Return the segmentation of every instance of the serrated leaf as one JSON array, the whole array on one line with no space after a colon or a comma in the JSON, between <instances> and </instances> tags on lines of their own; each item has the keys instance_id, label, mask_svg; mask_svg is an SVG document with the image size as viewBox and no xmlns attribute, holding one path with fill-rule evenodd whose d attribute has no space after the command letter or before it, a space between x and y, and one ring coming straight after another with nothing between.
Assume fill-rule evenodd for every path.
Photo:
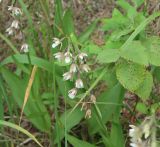
<instances>
[{"instance_id":1,"label":"serrated leaf","mask_svg":"<svg viewBox=\"0 0 160 147\"><path fill-rule=\"evenodd\" d=\"M133 19L137 14L136 8L135 8L128 3L128 2L124 0L120 0L116 3L120 6L126 11L128 18Z\"/></svg>"},{"instance_id":2,"label":"serrated leaf","mask_svg":"<svg viewBox=\"0 0 160 147\"><path fill-rule=\"evenodd\" d=\"M144 67L144 66L134 63L128 62L123 62L119 64L116 69L116 74L117 78L119 81L123 86L124 87L129 90L133 92L138 88L139 88L139 87L144 80L146 72L145 68Z\"/></svg>"},{"instance_id":3,"label":"serrated leaf","mask_svg":"<svg viewBox=\"0 0 160 147\"><path fill-rule=\"evenodd\" d=\"M156 44L158 45L152 45L149 51L148 57L149 55L149 61L152 65L159 66L160 66L160 45Z\"/></svg>"},{"instance_id":4,"label":"serrated leaf","mask_svg":"<svg viewBox=\"0 0 160 147\"><path fill-rule=\"evenodd\" d=\"M107 49L105 50L104 50L98 54L97 59L100 63L110 63L115 62L119 59L120 55L120 51L117 49Z\"/></svg>"},{"instance_id":5,"label":"serrated leaf","mask_svg":"<svg viewBox=\"0 0 160 147\"><path fill-rule=\"evenodd\" d=\"M143 82L140 86L135 92L138 96L145 100L146 99L149 97L153 86L153 78L151 73L149 72L147 72L145 78Z\"/></svg>"},{"instance_id":6,"label":"serrated leaf","mask_svg":"<svg viewBox=\"0 0 160 147\"><path fill-rule=\"evenodd\" d=\"M134 62L137 63L144 65L148 65L148 57L146 49L141 43L140 41L134 41L129 45L128 45L127 49L123 50L121 53L121 57L123 57L123 58Z\"/></svg>"},{"instance_id":7,"label":"serrated leaf","mask_svg":"<svg viewBox=\"0 0 160 147\"><path fill-rule=\"evenodd\" d=\"M106 31L109 30L116 30L120 28L125 28L130 23L129 20L129 19L122 15L122 14L118 9L114 9L112 14L112 18L103 19L102 22L103 20L103 25L102 29Z\"/></svg>"}]
</instances>

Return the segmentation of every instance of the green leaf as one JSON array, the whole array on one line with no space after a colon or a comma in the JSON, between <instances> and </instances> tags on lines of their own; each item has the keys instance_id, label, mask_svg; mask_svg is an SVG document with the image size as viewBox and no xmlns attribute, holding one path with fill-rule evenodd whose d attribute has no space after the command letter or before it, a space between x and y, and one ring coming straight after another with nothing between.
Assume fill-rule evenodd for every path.
<instances>
[{"instance_id":1,"label":"green leaf","mask_svg":"<svg viewBox=\"0 0 160 147\"><path fill-rule=\"evenodd\" d=\"M23 133L33 140L34 141L41 147L43 147L35 137L36 136L34 136L26 130L21 127L17 125L6 121L0 120L0 125L2 125L10 127L19 131Z\"/></svg>"},{"instance_id":2,"label":"green leaf","mask_svg":"<svg viewBox=\"0 0 160 147\"><path fill-rule=\"evenodd\" d=\"M103 27L101 28L105 31L112 30L116 30L121 28L125 28L125 27L129 25L127 24L131 24L130 23L129 19L122 15L122 14L118 9L114 9L112 14L112 18L103 19L102 21L103 23Z\"/></svg>"},{"instance_id":3,"label":"green leaf","mask_svg":"<svg viewBox=\"0 0 160 147\"><path fill-rule=\"evenodd\" d=\"M82 43L86 41L95 29L97 25L98 21L99 20L94 20L96 21L92 21L94 22L90 24L86 30L82 33L80 35L78 39L80 43L81 42Z\"/></svg>"},{"instance_id":4,"label":"green leaf","mask_svg":"<svg viewBox=\"0 0 160 147\"><path fill-rule=\"evenodd\" d=\"M153 84L153 78L151 73L149 72L147 72L145 78L143 82L135 92L136 94L144 100L147 100L145 99L149 98L150 94L152 90Z\"/></svg>"},{"instance_id":5,"label":"green leaf","mask_svg":"<svg viewBox=\"0 0 160 147\"><path fill-rule=\"evenodd\" d=\"M79 123L82 118L83 118L84 114L81 110L80 112L80 108L78 107L71 113L69 112L73 109L70 109L63 113L58 121L58 124L55 129L56 130L58 126L59 134L59 138L56 133L56 131L54 134L55 138L54 142L57 143L59 139L60 139L60 140L64 138L65 132L65 128L68 133L70 129Z\"/></svg>"},{"instance_id":6,"label":"green leaf","mask_svg":"<svg viewBox=\"0 0 160 147\"><path fill-rule=\"evenodd\" d=\"M152 44L149 50L148 56L150 64L157 66L160 66L160 44L158 43L154 43L156 44Z\"/></svg>"},{"instance_id":7,"label":"green leaf","mask_svg":"<svg viewBox=\"0 0 160 147\"><path fill-rule=\"evenodd\" d=\"M24 110L24 112L28 118L36 127L42 131L47 132L51 131L50 130L51 124L50 117L44 105L41 100L37 97L33 97L32 93L31 93L28 100ZM21 109L24 100L24 96L28 80L28 78L26 79L22 79L18 78L15 74L4 68L1 68L1 72L4 79L8 85L8 86L10 89L12 94L15 101Z\"/></svg>"},{"instance_id":8,"label":"green leaf","mask_svg":"<svg viewBox=\"0 0 160 147\"><path fill-rule=\"evenodd\" d=\"M38 57L32 56L30 56L31 60L31 65L37 65L37 66L50 72L53 72L53 67L52 69L53 65L51 63L44 59ZM27 55L16 54L12 56L10 56L6 58L0 63L0 67L9 63L14 63L14 59L12 58L15 58L18 63L27 64L29 64L29 60L27 56Z\"/></svg>"},{"instance_id":9,"label":"green leaf","mask_svg":"<svg viewBox=\"0 0 160 147\"><path fill-rule=\"evenodd\" d=\"M147 114L148 113L148 109L146 105L143 103L139 102L136 106L136 110L144 114Z\"/></svg>"},{"instance_id":10,"label":"green leaf","mask_svg":"<svg viewBox=\"0 0 160 147\"><path fill-rule=\"evenodd\" d=\"M96 146L89 143L85 141L80 140L73 136L69 135L67 135L67 138L70 144L71 144L75 147L96 147Z\"/></svg>"},{"instance_id":11,"label":"green leaf","mask_svg":"<svg viewBox=\"0 0 160 147\"><path fill-rule=\"evenodd\" d=\"M93 134L97 132L105 132L106 134L106 130L103 129L105 128L102 128L99 122L100 121L103 125L107 123L105 122L112 120L113 117L116 113L117 115L117 109L118 111L121 107L123 98L124 98L124 93L125 91L123 87L118 83L112 88L106 91L100 95L97 99L97 104L101 113L102 117L101 121L98 117L97 119L97 115L96 110L95 112L93 108L92 115L92 117L88 120L89 132L91 134ZM102 104L103 103L105 104Z\"/></svg>"},{"instance_id":12,"label":"green leaf","mask_svg":"<svg viewBox=\"0 0 160 147\"><path fill-rule=\"evenodd\" d=\"M72 13L70 9L68 9L65 13L63 19L63 29L65 33L65 34L70 35L73 33L74 34L75 33L74 24L72 16Z\"/></svg>"},{"instance_id":13,"label":"green leaf","mask_svg":"<svg viewBox=\"0 0 160 147\"><path fill-rule=\"evenodd\" d=\"M144 65L148 65L148 57L147 52L145 47L143 46L142 45L140 41L133 41L132 43L128 45L127 49L121 52L121 57L125 58L126 59L134 62L137 63Z\"/></svg>"},{"instance_id":14,"label":"green leaf","mask_svg":"<svg viewBox=\"0 0 160 147\"><path fill-rule=\"evenodd\" d=\"M119 59L120 55L120 51L117 49L107 49L102 51L98 54L97 59L100 63L110 63L115 62Z\"/></svg>"},{"instance_id":15,"label":"green leaf","mask_svg":"<svg viewBox=\"0 0 160 147\"><path fill-rule=\"evenodd\" d=\"M125 88L131 91L132 92L133 92L141 85L144 80L146 74L146 70L145 70L144 66L134 63L128 62L122 62L117 66L116 71L117 78L119 81L123 86Z\"/></svg>"},{"instance_id":16,"label":"green leaf","mask_svg":"<svg viewBox=\"0 0 160 147\"><path fill-rule=\"evenodd\" d=\"M55 0L54 5L55 3L55 10L54 25L54 32L55 36L58 36L60 32L59 33L59 28L61 28L62 24L63 11L62 2L61 0Z\"/></svg>"},{"instance_id":17,"label":"green leaf","mask_svg":"<svg viewBox=\"0 0 160 147\"><path fill-rule=\"evenodd\" d=\"M135 5L136 9L137 8L144 3L144 0L132 0L132 1Z\"/></svg>"},{"instance_id":18,"label":"green leaf","mask_svg":"<svg viewBox=\"0 0 160 147\"><path fill-rule=\"evenodd\" d=\"M111 141L114 146L115 147L124 147L124 136L123 135L121 123L118 121L119 122L115 121L117 122L112 121L111 134L110 138L111 136Z\"/></svg>"},{"instance_id":19,"label":"green leaf","mask_svg":"<svg viewBox=\"0 0 160 147\"><path fill-rule=\"evenodd\" d=\"M84 46L86 47L83 49L85 53L86 52L89 54L99 54L97 53L101 52L101 48L95 44L91 42L88 42L90 43Z\"/></svg>"},{"instance_id":20,"label":"green leaf","mask_svg":"<svg viewBox=\"0 0 160 147\"><path fill-rule=\"evenodd\" d=\"M136 8L135 8L128 3L127 1L123 0L118 0L117 4L123 8L125 10L128 17L128 18L133 19L137 14Z\"/></svg>"}]
</instances>

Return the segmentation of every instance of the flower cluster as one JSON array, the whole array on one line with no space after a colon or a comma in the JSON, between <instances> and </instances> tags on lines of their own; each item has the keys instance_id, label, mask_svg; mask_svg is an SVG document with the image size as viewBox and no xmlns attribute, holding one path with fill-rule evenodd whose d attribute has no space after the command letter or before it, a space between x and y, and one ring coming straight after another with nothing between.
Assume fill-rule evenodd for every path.
<instances>
[{"instance_id":1,"label":"flower cluster","mask_svg":"<svg viewBox=\"0 0 160 147\"><path fill-rule=\"evenodd\" d=\"M11 13L11 15L14 19L11 24L10 27L9 26L6 30L6 33L9 35L13 35L15 31L16 32L17 29L18 31L20 27L19 24L19 20L18 19L20 15L21 17L22 13L21 9L16 7L10 6L8 6L8 11L12 12Z\"/></svg>"},{"instance_id":2,"label":"flower cluster","mask_svg":"<svg viewBox=\"0 0 160 147\"><path fill-rule=\"evenodd\" d=\"M84 72L86 72L86 73L90 71L90 67L86 63L86 59L88 55L85 53L79 51L78 54L72 53L70 48L67 48L65 52L58 52L54 54L54 56L58 61L68 63L66 64L70 64L70 66L69 71L63 74L63 78L65 81L68 80L73 80L73 77L76 77L75 83L75 87L73 89L69 90L68 95L71 99L75 98L76 95L78 91L78 89L84 88L84 83L81 77ZM53 41L52 48L54 48L62 44L61 40L57 39L59 38L54 38Z\"/></svg>"},{"instance_id":3,"label":"flower cluster","mask_svg":"<svg viewBox=\"0 0 160 147\"><path fill-rule=\"evenodd\" d=\"M20 30L20 16L22 16L22 12L20 8L16 7L15 8L12 4L11 6L8 6L8 11L10 11L10 13L13 18L13 20L10 26L6 29L6 33L10 36L15 34L19 31L22 37L22 32ZM23 44L22 45L20 51L25 53L29 52L28 45L29 44L25 43Z\"/></svg>"},{"instance_id":4,"label":"flower cluster","mask_svg":"<svg viewBox=\"0 0 160 147\"><path fill-rule=\"evenodd\" d=\"M153 123L152 119L148 118L150 119L147 118L141 125L137 127L138 126L130 125L129 136L131 137L131 141L130 146L133 147L150 147L151 145L152 139L151 135L152 133Z\"/></svg>"}]
</instances>

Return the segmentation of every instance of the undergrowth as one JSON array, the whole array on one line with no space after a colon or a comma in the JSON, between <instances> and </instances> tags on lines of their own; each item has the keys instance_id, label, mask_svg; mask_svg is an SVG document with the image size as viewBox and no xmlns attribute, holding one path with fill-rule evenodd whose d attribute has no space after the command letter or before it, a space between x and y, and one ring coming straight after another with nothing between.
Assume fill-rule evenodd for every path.
<instances>
[{"instance_id":1,"label":"undergrowth","mask_svg":"<svg viewBox=\"0 0 160 147\"><path fill-rule=\"evenodd\" d=\"M141 0L134 0L130 3L124 0L118 0L110 18L96 19L77 36L73 18L74 14L70 6L64 8L61 0L50 1L38 0L34 2L36 7L32 7L29 2L21 0L13 1L8 8L5 8L10 16L10 24L0 33L0 37L2 41L1 51L9 50L9 54L4 57L0 64L0 122L1 128L0 139L1 137L0 145L4 147L11 146L26 146L32 141L36 142L31 146L40 146L51 147L55 146L94 147L125 147L129 146L136 147L156 147L160 146L159 133L160 121L160 96L158 92L160 77L160 38L151 32L150 24L159 18L160 12L155 12L152 14L147 14L147 1ZM95 30L103 32L103 39L101 44L97 43L90 38Z\"/></svg>"}]
</instances>

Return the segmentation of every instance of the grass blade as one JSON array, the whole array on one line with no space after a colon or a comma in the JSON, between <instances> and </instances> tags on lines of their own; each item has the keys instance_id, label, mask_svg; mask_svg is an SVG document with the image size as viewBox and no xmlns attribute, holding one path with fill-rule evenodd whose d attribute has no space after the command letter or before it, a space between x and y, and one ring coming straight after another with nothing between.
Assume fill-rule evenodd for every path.
<instances>
[{"instance_id":1,"label":"grass blade","mask_svg":"<svg viewBox=\"0 0 160 147\"><path fill-rule=\"evenodd\" d=\"M11 128L15 129L21 132L29 137L34 141L41 147L43 147L39 141L34 137L36 136L34 136L26 130L21 127L20 127L17 125L6 121L0 120L0 125L7 126Z\"/></svg>"}]
</instances>

